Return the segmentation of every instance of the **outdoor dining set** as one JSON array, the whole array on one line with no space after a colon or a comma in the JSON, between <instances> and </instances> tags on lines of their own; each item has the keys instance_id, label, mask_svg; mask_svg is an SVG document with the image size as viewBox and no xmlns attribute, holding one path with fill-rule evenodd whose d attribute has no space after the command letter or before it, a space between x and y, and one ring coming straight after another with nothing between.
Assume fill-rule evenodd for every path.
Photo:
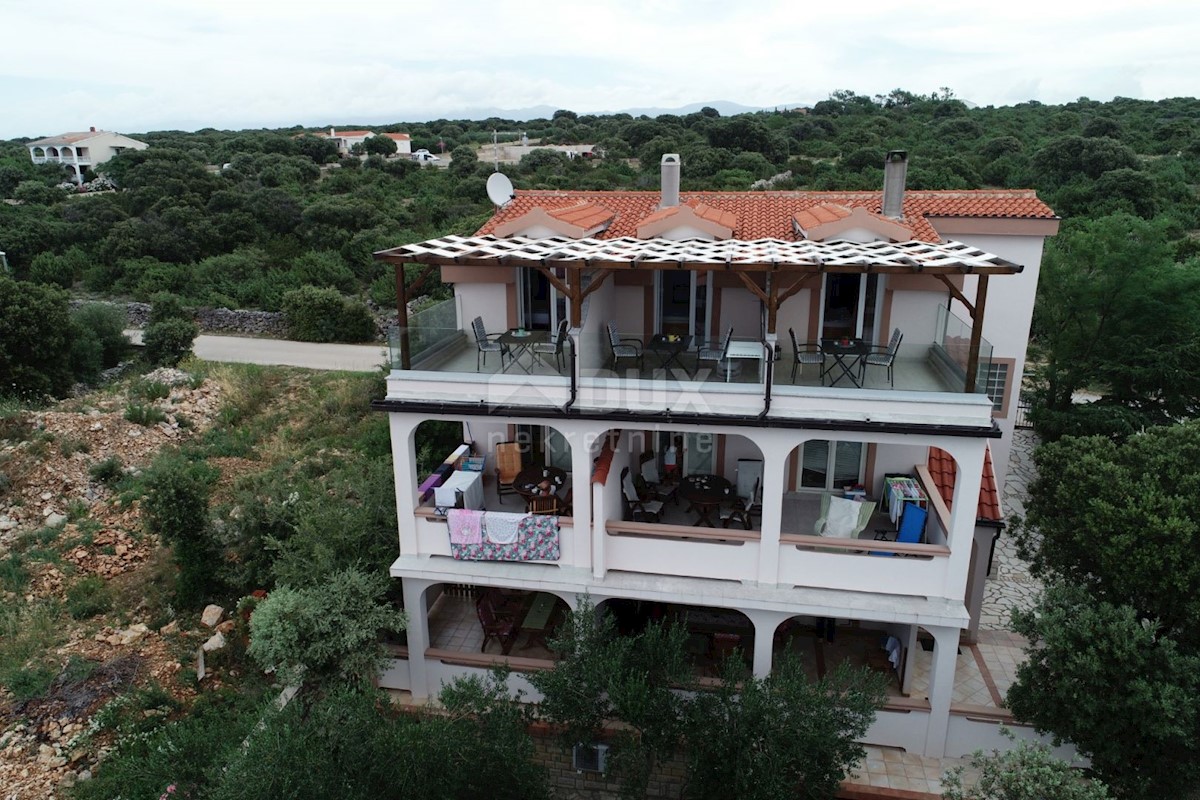
<instances>
[{"instance_id":1,"label":"outdoor dining set","mask_svg":"<svg viewBox=\"0 0 1200 800\"><path fill-rule=\"evenodd\" d=\"M726 529L733 523L741 524L747 531L753 528L752 515L759 514L761 505L758 496L760 482L756 480L748 494L740 496L732 482L721 476L713 474L691 474L676 481L671 478L659 478L656 462L652 457L642 459L640 475L635 478L628 467L622 470L621 477L622 497L627 519L645 522L662 522L667 502L679 506L681 497L688 505L685 512L695 514L694 526L716 527L714 513Z\"/></svg>"}]
</instances>

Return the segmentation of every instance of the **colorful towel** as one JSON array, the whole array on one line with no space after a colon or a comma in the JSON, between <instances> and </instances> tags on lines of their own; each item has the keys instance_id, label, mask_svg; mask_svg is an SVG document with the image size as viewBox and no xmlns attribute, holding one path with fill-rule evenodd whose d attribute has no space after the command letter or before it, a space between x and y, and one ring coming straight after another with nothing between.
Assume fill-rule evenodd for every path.
<instances>
[{"instance_id":1,"label":"colorful towel","mask_svg":"<svg viewBox=\"0 0 1200 800\"><path fill-rule=\"evenodd\" d=\"M488 512L484 515L483 526L484 535L489 543L505 545L516 543L521 522L528 514L501 512Z\"/></svg>"},{"instance_id":2,"label":"colorful towel","mask_svg":"<svg viewBox=\"0 0 1200 800\"><path fill-rule=\"evenodd\" d=\"M448 509L447 514L450 542L454 544L463 544L474 545L481 544L483 540L482 534L483 512L470 509Z\"/></svg>"},{"instance_id":3,"label":"colorful towel","mask_svg":"<svg viewBox=\"0 0 1200 800\"><path fill-rule=\"evenodd\" d=\"M485 540L482 544L471 545L450 543L452 556L458 560L487 561L558 561L560 557L560 537L557 517L540 515L513 515L524 517L519 524L518 540L510 544L494 544Z\"/></svg>"}]
</instances>

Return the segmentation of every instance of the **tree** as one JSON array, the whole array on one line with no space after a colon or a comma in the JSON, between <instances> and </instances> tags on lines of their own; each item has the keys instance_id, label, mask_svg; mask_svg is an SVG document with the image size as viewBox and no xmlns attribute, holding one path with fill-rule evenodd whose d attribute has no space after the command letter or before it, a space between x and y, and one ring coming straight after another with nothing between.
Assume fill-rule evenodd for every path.
<instances>
[{"instance_id":1,"label":"tree","mask_svg":"<svg viewBox=\"0 0 1200 800\"><path fill-rule=\"evenodd\" d=\"M1033 723L1037 730L1074 743L1082 756L1090 759L1094 770L1119 796L1147 800L1185 796L1200 778L1200 763L1196 758L1200 725L1200 658L1185 653L1173 640L1161 634L1154 619L1140 618L1131 606L1099 601L1078 587L1052 586L1034 611L1014 614L1014 630L1029 638L1025 662L1018 667L1017 679L1008 693L1007 702L1016 717Z\"/></svg>"},{"instance_id":2,"label":"tree","mask_svg":"<svg viewBox=\"0 0 1200 800\"><path fill-rule=\"evenodd\" d=\"M68 390L72 381L70 358L70 321L66 294L59 289L37 284L15 281L0 275L0 394L27 397L60 396Z\"/></svg>"},{"instance_id":3,"label":"tree","mask_svg":"<svg viewBox=\"0 0 1200 800\"><path fill-rule=\"evenodd\" d=\"M980 774L970 789L963 786L964 767L959 766L951 769L943 779L943 800L1107 800L1110 796L1102 783L1084 778L1066 762L1055 757L1044 744L1023 741L1014 748L1003 753L995 750L986 755L981 751L976 751L970 761L971 768Z\"/></svg>"},{"instance_id":4,"label":"tree","mask_svg":"<svg viewBox=\"0 0 1200 800\"><path fill-rule=\"evenodd\" d=\"M451 152L451 162L448 170L457 177L462 178L473 173L479 161L476 148L467 144L456 146Z\"/></svg>"},{"instance_id":5,"label":"tree","mask_svg":"<svg viewBox=\"0 0 1200 800\"><path fill-rule=\"evenodd\" d=\"M72 370L76 378L89 383L97 380L102 370L116 366L130 347L130 342L124 331L127 320L125 312L117 306L98 303L90 303L79 308L71 314Z\"/></svg>"},{"instance_id":6,"label":"tree","mask_svg":"<svg viewBox=\"0 0 1200 800\"><path fill-rule=\"evenodd\" d=\"M216 477L215 470L177 456L163 459L155 465L147 482L146 493L142 506L146 526L150 533L157 535L172 549L173 559L177 568L176 595L178 602L190 607L200 604L213 591L217 550L210 534L208 508L211 486Z\"/></svg>"},{"instance_id":7,"label":"tree","mask_svg":"<svg viewBox=\"0 0 1200 800\"><path fill-rule=\"evenodd\" d=\"M348 569L333 574L319 584L301 587L279 586L257 606L251 620L251 643L247 653L265 670L273 670L284 685L303 685L318 690L342 682L362 687L369 686L376 678L387 658L378 635L383 631L398 633L406 627L404 613L393 608L383 599L389 587L386 575L368 574L356 569Z\"/></svg>"},{"instance_id":8,"label":"tree","mask_svg":"<svg viewBox=\"0 0 1200 800\"><path fill-rule=\"evenodd\" d=\"M174 318L148 325L143 336L143 344L147 361L153 365L174 367L191 354L194 341L199 333L198 326L190 320Z\"/></svg>"},{"instance_id":9,"label":"tree","mask_svg":"<svg viewBox=\"0 0 1200 800\"><path fill-rule=\"evenodd\" d=\"M643 798L652 771L674 752L683 733L685 700L672 688L690 681L690 671L683 648L687 633L680 627L653 624L637 635L618 636L610 614L597 615L589 600L583 600L549 643L560 657L553 670L530 674L529 681L544 696L539 708L542 717L563 729L560 738L565 748L606 738L611 743L610 770L619 780L623 797ZM620 728L604 736L608 723L620 723Z\"/></svg>"},{"instance_id":10,"label":"tree","mask_svg":"<svg viewBox=\"0 0 1200 800\"><path fill-rule=\"evenodd\" d=\"M374 135L366 138L363 143L363 148L366 154L380 155L385 157L397 153L398 147L395 141L388 136L380 135Z\"/></svg>"},{"instance_id":11,"label":"tree","mask_svg":"<svg viewBox=\"0 0 1200 800\"><path fill-rule=\"evenodd\" d=\"M369 340L375 336L375 324L367 308L359 301L345 298L334 289L305 286L284 294L282 304L290 335L301 341L326 342L340 341L359 342Z\"/></svg>"},{"instance_id":12,"label":"tree","mask_svg":"<svg viewBox=\"0 0 1200 800\"><path fill-rule=\"evenodd\" d=\"M731 658L724 666L721 682L717 689L697 694L688 711L686 732L688 771L686 796L698 800L719 800L729 797L760 800L788 797L815 799L834 797L851 767L866 755L858 740L866 733L885 697L885 685L880 676L842 663L818 681L809 680L800 661L790 655L776 665L768 677L760 679L747 675L744 665Z\"/></svg>"},{"instance_id":13,"label":"tree","mask_svg":"<svg viewBox=\"0 0 1200 800\"><path fill-rule=\"evenodd\" d=\"M1035 456L1039 477L1031 486L1026 518L1013 525L1021 554L1050 588L1035 610L1015 616L1014 628L1028 637L1027 660L1007 698L1015 715L1076 744L1106 783L1119 795L1141 798L1179 796L1181 787L1200 779L1200 764L1195 757L1200 729L1200 567L1193 556L1200 545L1200 509L1194 500L1200 490L1200 422L1152 428L1118 443L1104 437L1068 438L1040 447Z\"/></svg>"},{"instance_id":14,"label":"tree","mask_svg":"<svg viewBox=\"0 0 1200 800\"><path fill-rule=\"evenodd\" d=\"M1046 413L1072 414L1072 394L1083 387L1102 390L1106 403L1122 406L1144 419L1144 424L1158 424L1196 413L1200 403L1200 323L1200 263L1173 264L1163 221L1149 222L1124 213L1093 220L1069 221L1048 247L1039 286L1034 325L1037 350L1043 361L1037 400ZM1053 436L1063 422L1045 414L1041 419L1043 433Z\"/></svg>"}]
</instances>

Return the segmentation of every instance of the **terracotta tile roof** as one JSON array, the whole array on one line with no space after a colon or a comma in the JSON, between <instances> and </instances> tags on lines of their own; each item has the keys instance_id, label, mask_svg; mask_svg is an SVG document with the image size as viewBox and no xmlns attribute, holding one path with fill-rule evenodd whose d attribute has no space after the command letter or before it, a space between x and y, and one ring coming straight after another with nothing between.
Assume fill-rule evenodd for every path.
<instances>
[{"instance_id":1,"label":"terracotta tile roof","mask_svg":"<svg viewBox=\"0 0 1200 800\"><path fill-rule=\"evenodd\" d=\"M384 133L380 135L395 141L407 141L411 138L409 134L403 133Z\"/></svg>"},{"instance_id":2,"label":"terracotta tile roof","mask_svg":"<svg viewBox=\"0 0 1200 800\"><path fill-rule=\"evenodd\" d=\"M792 224L797 214L819 206L838 205L848 208L861 207L874 214L881 213L882 192L692 192L681 194L681 202L697 207L701 205L736 216L732 238L747 240L770 238L795 241L798 237ZM904 202L904 223L912 228L915 240L941 242L928 217L974 217L1056 219L1056 214L1030 190L977 190L973 191L907 191ZM614 212L614 222L596 238L605 239L637 235L637 229L659 215L660 192L517 190L514 200L498 211L477 233L481 235L490 234L498 224L523 216L537 206L550 211L590 202Z\"/></svg>"},{"instance_id":3,"label":"terracotta tile roof","mask_svg":"<svg viewBox=\"0 0 1200 800\"><path fill-rule=\"evenodd\" d=\"M736 213L709 206L701 202L693 203L689 203L698 217L714 223L731 230L736 229L738 222L738 217Z\"/></svg>"},{"instance_id":4,"label":"terracotta tile roof","mask_svg":"<svg viewBox=\"0 0 1200 800\"><path fill-rule=\"evenodd\" d=\"M592 203L583 203L569 207L548 211L550 216L585 230L589 230L610 220L615 216L614 212L602 206Z\"/></svg>"},{"instance_id":5,"label":"terracotta tile roof","mask_svg":"<svg viewBox=\"0 0 1200 800\"><path fill-rule=\"evenodd\" d=\"M851 214L851 210L847 207L830 203L824 203L799 211L794 215L795 223L805 230L810 230L815 227L847 217Z\"/></svg>"},{"instance_id":6,"label":"terracotta tile roof","mask_svg":"<svg viewBox=\"0 0 1200 800\"><path fill-rule=\"evenodd\" d=\"M594 462L592 478L592 483L606 484L615 453L616 437L610 435L606 440L599 454Z\"/></svg>"},{"instance_id":7,"label":"terracotta tile roof","mask_svg":"<svg viewBox=\"0 0 1200 800\"><path fill-rule=\"evenodd\" d=\"M1003 520L990 448L985 453L977 512L977 519L998 522ZM938 448L930 448L927 466L938 491L949 509L952 505L952 501L956 476L955 462L947 452Z\"/></svg>"},{"instance_id":8,"label":"terracotta tile roof","mask_svg":"<svg viewBox=\"0 0 1200 800\"><path fill-rule=\"evenodd\" d=\"M335 135L338 137L364 137L374 135L373 131L363 130L352 130L348 131L335 131Z\"/></svg>"}]
</instances>

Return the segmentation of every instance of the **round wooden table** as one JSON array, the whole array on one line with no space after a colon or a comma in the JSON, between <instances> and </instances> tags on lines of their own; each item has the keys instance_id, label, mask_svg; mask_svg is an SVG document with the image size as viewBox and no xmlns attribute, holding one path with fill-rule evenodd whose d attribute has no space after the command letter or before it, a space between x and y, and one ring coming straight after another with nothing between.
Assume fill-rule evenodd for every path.
<instances>
[{"instance_id":1,"label":"round wooden table","mask_svg":"<svg viewBox=\"0 0 1200 800\"><path fill-rule=\"evenodd\" d=\"M517 475L512 484L514 489L526 500L539 497L560 496L563 489L567 482L567 476L565 471L556 467L542 466L526 467Z\"/></svg>"},{"instance_id":2,"label":"round wooden table","mask_svg":"<svg viewBox=\"0 0 1200 800\"><path fill-rule=\"evenodd\" d=\"M711 517L713 511L719 509L721 504L736 499L735 489L731 482L721 476L704 474L696 474L685 477L679 486L678 495L689 502L689 511L694 511L699 515L693 526L707 525L709 527L716 527Z\"/></svg>"}]
</instances>

